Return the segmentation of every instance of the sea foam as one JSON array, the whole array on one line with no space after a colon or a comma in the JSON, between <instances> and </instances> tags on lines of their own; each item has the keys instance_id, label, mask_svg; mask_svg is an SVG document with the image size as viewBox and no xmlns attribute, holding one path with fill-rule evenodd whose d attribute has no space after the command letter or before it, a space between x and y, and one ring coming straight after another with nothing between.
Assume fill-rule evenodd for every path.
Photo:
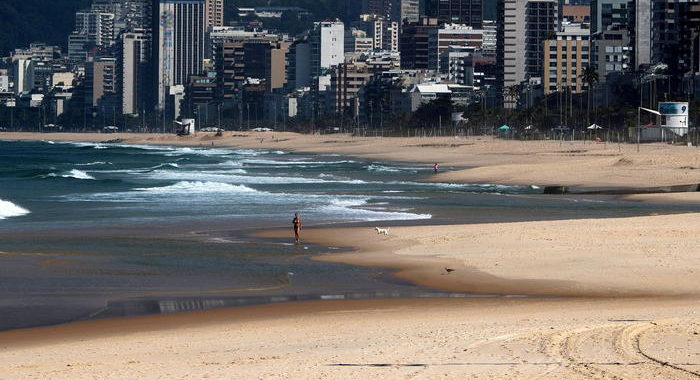
<instances>
[{"instance_id":1,"label":"sea foam","mask_svg":"<svg viewBox=\"0 0 700 380\"><path fill-rule=\"evenodd\" d=\"M134 190L158 194L193 194L216 193L254 193L259 191L243 185L234 185L225 183L215 182L189 181L182 181L171 185L161 187L145 188L138 188Z\"/></svg>"},{"instance_id":2,"label":"sea foam","mask_svg":"<svg viewBox=\"0 0 700 380\"><path fill-rule=\"evenodd\" d=\"M71 169L73 170L63 172L55 173L51 173L43 177L50 177L71 178L85 180L95 180L95 178L83 171L76 169Z\"/></svg>"},{"instance_id":3,"label":"sea foam","mask_svg":"<svg viewBox=\"0 0 700 380\"><path fill-rule=\"evenodd\" d=\"M178 172L174 171L155 170L149 174L153 179L166 180L205 181L244 184L307 184L330 183L362 184L366 182L361 180L333 181L324 180L317 178L270 176L252 176L236 175L237 170L232 170L221 173L202 172L190 171L182 171Z\"/></svg>"},{"instance_id":4,"label":"sea foam","mask_svg":"<svg viewBox=\"0 0 700 380\"><path fill-rule=\"evenodd\" d=\"M367 198L357 198L355 199L334 199L327 205L320 208L321 212L332 214L345 220L364 221L401 220L420 220L433 218L431 214L420 214L408 212L384 211L373 210L361 207L367 206Z\"/></svg>"},{"instance_id":5,"label":"sea foam","mask_svg":"<svg viewBox=\"0 0 700 380\"><path fill-rule=\"evenodd\" d=\"M12 217L25 215L30 213L30 211L19 206L11 202L0 199L0 220Z\"/></svg>"}]
</instances>

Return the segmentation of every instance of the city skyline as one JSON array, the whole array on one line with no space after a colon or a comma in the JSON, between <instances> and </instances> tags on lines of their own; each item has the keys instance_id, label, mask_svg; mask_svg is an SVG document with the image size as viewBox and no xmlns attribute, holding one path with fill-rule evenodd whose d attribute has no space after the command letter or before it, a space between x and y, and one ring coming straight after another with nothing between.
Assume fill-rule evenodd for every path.
<instances>
[{"instance_id":1,"label":"city skyline","mask_svg":"<svg viewBox=\"0 0 700 380\"><path fill-rule=\"evenodd\" d=\"M7 118L7 104L30 108L42 107L41 119L72 128L98 127L94 115L112 115L113 123L125 128L172 129L174 120L196 118L203 124L222 123L232 128L243 128L243 113L266 125L290 122L315 125L325 116L335 115L335 123L376 128L374 115L388 115L390 120L416 119L418 108L429 106L438 99L449 99L451 109L463 111L465 120L480 108L514 109L520 112L532 107L562 107L548 96L563 93L579 96L593 92L594 103L613 98L631 108L635 96L615 94L618 88L639 88L638 77L655 71L654 81L663 80L667 91L640 98L653 106L654 101L694 97L694 77L699 71L697 28L700 24L700 4L690 1L672 11L664 0L581 0L497 0L495 20L484 18L489 13L481 0L429 0L421 10L415 0L367 0L358 6L362 14L346 20L314 18L312 10L283 6L235 7L235 14L224 15L228 3L221 0L94 0L74 14L74 30L66 36L66 50L41 43L15 49L0 63L0 98ZM286 31L295 21L307 23L308 27L295 35ZM556 115L539 122L546 128L557 122ZM393 99L391 104L377 104L382 99ZM681 29L669 29L665 25L678 25ZM400 91L389 94L396 85Z\"/></svg>"}]
</instances>

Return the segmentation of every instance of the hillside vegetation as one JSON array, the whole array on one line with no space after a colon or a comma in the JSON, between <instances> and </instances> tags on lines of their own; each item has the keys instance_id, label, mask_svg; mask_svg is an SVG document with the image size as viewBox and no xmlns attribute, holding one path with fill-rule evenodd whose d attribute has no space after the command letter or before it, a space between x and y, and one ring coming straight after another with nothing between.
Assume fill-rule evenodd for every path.
<instances>
[{"instance_id":1,"label":"hillside vegetation","mask_svg":"<svg viewBox=\"0 0 700 380\"><path fill-rule=\"evenodd\" d=\"M74 11L90 6L91 0L0 0L0 55L4 56L17 47L23 47L33 42L43 42L64 47L67 45L67 39L74 26Z\"/></svg>"}]
</instances>

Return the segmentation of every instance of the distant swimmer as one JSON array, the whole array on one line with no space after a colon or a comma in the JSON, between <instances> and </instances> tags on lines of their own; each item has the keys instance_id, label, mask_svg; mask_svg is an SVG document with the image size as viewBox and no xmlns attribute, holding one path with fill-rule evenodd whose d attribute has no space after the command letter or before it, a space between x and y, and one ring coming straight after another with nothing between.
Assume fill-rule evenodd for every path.
<instances>
[{"instance_id":1,"label":"distant swimmer","mask_svg":"<svg viewBox=\"0 0 700 380\"><path fill-rule=\"evenodd\" d=\"M300 216L296 212L293 221L293 226L295 238L295 243L298 244L300 243L300 231L302 227L302 222Z\"/></svg>"},{"instance_id":2,"label":"distant swimmer","mask_svg":"<svg viewBox=\"0 0 700 380\"><path fill-rule=\"evenodd\" d=\"M434 172L437 173L439 172L440 168L439 164L436 162L433 167L434 168Z\"/></svg>"}]
</instances>

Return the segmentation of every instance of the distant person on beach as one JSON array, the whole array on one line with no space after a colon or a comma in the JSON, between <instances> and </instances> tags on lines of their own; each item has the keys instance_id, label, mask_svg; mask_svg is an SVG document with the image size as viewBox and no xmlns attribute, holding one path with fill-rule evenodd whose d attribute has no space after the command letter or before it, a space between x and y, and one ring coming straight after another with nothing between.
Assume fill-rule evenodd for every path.
<instances>
[{"instance_id":1,"label":"distant person on beach","mask_svg":"<svg viewBox=\"0 0 700 380\"><path fill-rule=\"evenodd\" d=\"M433 167L434 168L434 172L437 173L439 172L440 168L439 164L436 162Z\"/></svg>"},{"instance_id":2,"label":"distant person on beach","mask_svg":"<svg viewBox=\"0 0 700 380\"><path fill-rule=\"evenodd\" d=\"M295 243L298 244L300 243L300 231L302 227L302 222L300 216L296 212L293 221L293 226L295 238Z\"/></svg>"}]
</instances>

